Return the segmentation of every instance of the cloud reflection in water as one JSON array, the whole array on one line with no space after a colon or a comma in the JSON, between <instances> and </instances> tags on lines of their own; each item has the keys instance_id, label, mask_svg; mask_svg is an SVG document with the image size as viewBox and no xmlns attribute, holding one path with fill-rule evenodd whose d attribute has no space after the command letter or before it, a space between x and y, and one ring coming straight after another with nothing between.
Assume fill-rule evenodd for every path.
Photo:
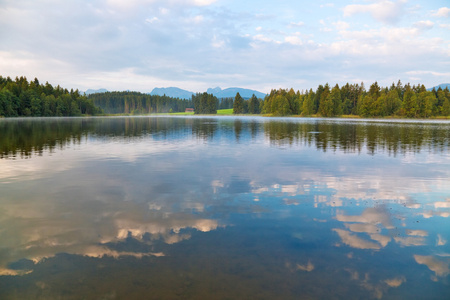
<instances>
[{"instance_id":1,"label":"cloud reflection in water","mask_svg":"<svg viewBox=\"0 0 450 300\"><path fill-rule=\"evenodd\" d=\"M226 118L205 124L183 119L175 121L150 121L143 118L144 125L138 120L129 120L132 128L144 127L146 133L136 130L124 134L100 123L101 133L87 129L86 138L77 143L66 142L62 148L24 159L2 159L0 174L1 193L0 230L0 275L28 275L33 270L12 268L11 264L26 258L40 264L61 252L99 259L103 257L172 260L199 257L199 269L207 269L212 262L241 260L216 276L243 274L251 278L264 272L265 268L272 271L271 278L283 270L291 272L298 282L289 284L300 286L300 279L318 284L329 274L346 274L346 285L354 284L380 298L391 290L414 284L414 276L404 268L387 265L397 259L414 270L425 266L441 283L449 273L448 257L444 256L450 234L447 224L450 215L449 198L450 159L444 150L427 150L428 144L419 145L414 140L390 139L379 132L397 130L385 125L380 129L373 125L351 125L362 132L353 143L344 139L349 129L335 124L303 124L292 121L276 126L265 120L251 124L259 129L251 132L250 121L243 120L239 126L239 143L235 143L234 121ZM432 168L423 171L423 157L432 162ZM312 138L308 131L325 132L328 127L329 133ZM368 145L371 129L376 133L373 144ZM432 130L421 131L426 135L432 135ZM177 129L165 130L172 123ZM413 129L405 129L406 133L412 133ZM311 130L319 125L321 130Z\"/></svg>"}]
</instances>

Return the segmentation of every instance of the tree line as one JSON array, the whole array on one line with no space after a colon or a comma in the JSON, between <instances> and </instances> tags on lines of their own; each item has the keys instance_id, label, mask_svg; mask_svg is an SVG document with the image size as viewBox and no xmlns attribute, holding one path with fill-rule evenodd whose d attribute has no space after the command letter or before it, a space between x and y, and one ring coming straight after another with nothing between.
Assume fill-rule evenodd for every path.
<instances>
[{"instance_id":1,"label":"tree line","mask_svg":"<svg viewBox=\"0 0 450 300\"><path fill-rule=\"evenodd\" d=\"M190 100L176 98L165 96L153 95L137 92L124 91L120 92L115 92L97 93L89 95L88 99L92 100L95 105L100 107L105 113L112 114L140 114L159 113L180 112L184 112L186 108L192 108L192 101Z\"/></svg>"},{"instance_id":2,"label":"tree line","mask_svg":"<svg viewBox=\"0 0 450 300\"><path fill-rule=\"evenodd\" d=\"M427 91L424 85L404 85L399 81L395 86L394 82L390 87L380 87L377 82L373 83L367 92L362 82L361 85L348 83L340 88L337 84L332 88L327 84L319 85L317 89L303 92L285 89L273 90L260 103L260 112L264 114L271 114L276 116L291 115L311 116L316 115L327 117L346 115L358 115L364 117L377 117L394 116L412 118L425 118L450 115L450 92L448 88L444 89L440 88ZM244 113L236 103L242 101L240 96L236 94L234 113Z\"/></svg>"},{"instance_id":3,"label":"tree line","mask_svg":"<svg viewBox=\"0 0 450 300\"><path fill-rule=\"evenodd\" d=\"M86 96L80 94L78 90L67 90L59 86L53 87L50 83L41 84L37 78L32 81L28 81L26 77L16 77L14 81L9 77L4 78L0 75L0 117L37 116L66 116L95 115L101 113L101 110L96 107Z\"/></svg>"},{"instance_id":4,"label":"tree line","mask_svg":"<svg viewBox=\"0 0 450 300\"><path fill-rule=\"evenodd\" d=\"M236 114L260 114L262 109L262 106L264 102L262 99L259 99L253 94L251 98L247 100L245 100L241 97L239 93L237 93L233 104L233 113Z\"/></svg>"},{"instance_id":5,"label":"tree line","mask_svg":"<svg viewBox=\"0 0 450 300\"><path fill-rule=\"evenodd\" d=\"M188 108L194 108L195 114L216 114L218 109L233 108L233 98L227 98L219 99L211 94L202 93L193 94L191 99L183 99L166 96L152 95L138 92L124 91L121 92L115 92L97 93L89 95L88 99L92 100L95 105L100 107L106 114L141 114L162 113L183 112Z\"/></svg>"},{"instance_id":6,"label":"tree line","mask_svg":"<svg viewBox=\"0 0 450 300\"><path fill-rule=\"evenodd\" d=\"M331 117L345 115L352 115L366 117L379 117L394 116L410 118L425 118L450 115L450 92L448 88L440 88L427 91L424 85L403 85L400 80L389 87L380 87L376 81L366 90L364 84L346 84L341 87L337 84L332 88L328 84L318 86L316 90L296 91L292 89L283 89L273 90L263 99L258 98L254 95L249 99L242 98L238 92L234 98L225 98L219 99L212 94L204 93L197 93L190 99L182 99L165 96L153 95L130 91L98 93L87 96L83 95L77 90L68 90L58 86L54 87L47 82L42 85L36 77L33 81L29 81L24 77L16 77L14 81L9 77L5 78L0 75L0 117L33 116L65 116L94 115L103 113L114 114L138 114L184 112L186 108L194 108L194 114L216 114L218 109L233 108L233 114L268 114L276 116L294 115Z\"/></svg>"}]
</instances>

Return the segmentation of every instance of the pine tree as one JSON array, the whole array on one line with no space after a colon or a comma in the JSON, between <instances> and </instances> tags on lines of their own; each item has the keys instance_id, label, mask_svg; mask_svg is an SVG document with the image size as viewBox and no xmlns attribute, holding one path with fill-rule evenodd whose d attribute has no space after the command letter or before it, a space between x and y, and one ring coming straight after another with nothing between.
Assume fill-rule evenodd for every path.
<instances>
[{"instance_id":1,"label":"pine tree","mask_svg":"<svg viewBox=\"0 0 450 300\"><path fill-rule=\"evenodd\" d=\"M333 116L337 116L342 115L343 108L341 107L343 106L342 103L340 89L337 83L336 86L332 89L331 94L330 94L333 105L333 109L332 114Z\"/></svg>"},{"instance_id":2,"label":"pine tree","mask_svg":"<svg viewBox=\"0 0 450 300\"><path fill-rule=\"evenodd\" d=\"M235 97L234 103L233 106L233 114L242 114L244 111L244 101L242 97L241 97L239 93L237 93Z\"/></svg>"}]
</instances>

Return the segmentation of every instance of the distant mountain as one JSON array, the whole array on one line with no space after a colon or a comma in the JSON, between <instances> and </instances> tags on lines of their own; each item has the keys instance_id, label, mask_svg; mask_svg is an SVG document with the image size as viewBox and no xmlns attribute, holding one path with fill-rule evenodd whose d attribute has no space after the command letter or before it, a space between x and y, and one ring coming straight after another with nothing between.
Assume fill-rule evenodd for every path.
<instances>
[{"instance_id":1,"label":"distant mountain","mask_svg":"<svg viewBox=\"0 0 450 300\"><path fill-rule=\"evenodd\" d=\"M169 87L167 88L154 88L150 94L153 95L157 95L161 96L165 95L169 97L184 99L191 99L192 95L196 93L185 90L175 87Z\"/></svg>"},{"instance_id":2,"label":"distant mountain","mask_svg":"<svg viewBox=\"0 0 450 300\"><path fill-rule=\"evenodd\" d=\"M261 98L263 99L266 95L266 94L259 92L255 90L240 88L233 87L231 88L227 88L223 90L219 87L215 87L217 88L209 88L206 93L212 94L218 98L227 98L231 97L234 98L238 92L243 98L247 99L251 98L254 93L257 98Z\"/></svg>"},{"instance_id":3,"label":"distant mountain","mask_svg":"<svg viewBox=\"0 0 450 300\"><path fill-rule=\"evenodd\" d=\"M218 98L234 98L238 92L243 98L247 99L251 98L254 93L257 98L264 98L266 94L253 90L241 88L228 88L223 90L219 87L214 88L209 88L207 91L208 94L212 94ZM165 95L171 97L183 99L191 99L191 96L196 93L189 91L185 90L175 87L169 87L167 88L154 88L150 94L153 95L161 95L159 96Z\"/></svg>"},{"instance_id":4,"label":"distant mountain","mask_svg":"<svg viewBox=\"0 0 450 300\"><path fill-rule=\"evenodd\" d=\"M437 86L427 89L429 91L433 90L434 87L437 91L438 90L440 86L441 89L449 88L450 90L450 83L443 83L445 84L440 84Z\"/></svg>"},{"instance_id":5,"label":"distant mountain","mask_svg":"<svg viewBox=\"0 0 450 300\"><path fill-rule=\"evenodd\" d=\"M88 95L96 93L105 93L109 91L105 89L99 89L95 90L91 89L87 89L89 90L85 91L85 94Z\"/></svg>"}]
</instances>

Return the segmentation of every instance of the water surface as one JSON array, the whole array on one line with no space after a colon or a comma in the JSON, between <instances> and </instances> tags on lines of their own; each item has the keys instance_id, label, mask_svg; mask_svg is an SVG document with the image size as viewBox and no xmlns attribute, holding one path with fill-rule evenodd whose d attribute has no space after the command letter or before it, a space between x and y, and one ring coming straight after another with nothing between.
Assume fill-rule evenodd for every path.
<instances>
[{"instance_id":1,"label":"water surface","mask_svg":"<svg viewBox=\"0 0 450 300\"><path fill-rule=\"evenodd\" d=\"M322 119L203 117L124 117L120 118L76 118L2 119L0 125L0 299L381 299L450 299L450 122L424 121L383 122Z\"/></svg>"}]
</instances>

